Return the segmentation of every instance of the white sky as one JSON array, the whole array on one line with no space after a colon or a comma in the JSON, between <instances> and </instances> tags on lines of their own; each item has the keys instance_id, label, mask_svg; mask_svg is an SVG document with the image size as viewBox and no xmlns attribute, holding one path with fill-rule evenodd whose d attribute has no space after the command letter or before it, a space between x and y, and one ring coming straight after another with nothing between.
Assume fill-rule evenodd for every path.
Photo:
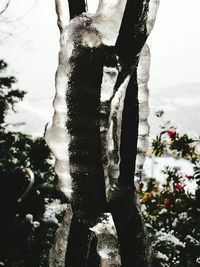
<instances>
[{"instance_id":1,"label":"white sky","mask_svg":"<svg viewBox=\"0 0 200 267\"><path fill-rule=\"evenodd\" d=\"M164 87L167 85L172 85L199 82L200 80L200 36L199 32L200 26L200 15L199 17L200 4L200 0L161 0L160 8L159 9L155 28L149 38L149 42L151 49L152 56L151 73L151 86L156 87Z\"/></svg>"},{"instance_id":2,"label":"white sky","mask_svg":"<svg viewBox=\"0 0 200 267\"><path fill-rule=\"evenodd\" d=\"M51 104L54 94L54 75L57 65L57 58L59 47L59 33L57 28L55 11L54 6L54 0L35 0L36 4L33 5L34 0L12 0L8 12L11 16L19 17L28 10L30 11L22 18L20 22L16 22L16 37L0 46L1 52L0 57L5 59L10 65L11 74L16 76L19 82L19 87L29 92L26 98L30 105L26 105L45 120L52 115L52 109ZM151 78L149 84L150 90L154 91L154 88L163 88L180 84L200 83L200 18L199 14L200 6L200 0L161 0L155 27L148 41L150 45L152 57L151 72ZM94 9L99 0L88 0L89 6Z\"/></svg>"}]
</instances>

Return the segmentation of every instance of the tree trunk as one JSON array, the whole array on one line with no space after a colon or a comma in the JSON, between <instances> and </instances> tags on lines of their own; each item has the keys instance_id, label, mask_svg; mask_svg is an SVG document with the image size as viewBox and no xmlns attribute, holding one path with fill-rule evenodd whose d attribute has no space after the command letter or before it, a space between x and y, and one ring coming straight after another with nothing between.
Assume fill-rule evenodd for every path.
<instances>
[{"instance_id":1,"label":"tree trunk","mask_svg":"<svg viewBox=\"0 0 200 267\"><path fill-rule=\"evenodd\" d=\"M46 140L56 158L55 169L58 175L60 187L69 199L73 211L69 210L70 223L66 221L67 233L63 242L61 237L56 240L66 247L66 256L61 265L51 262L58 256L56 251L52 257L53 249L51 255L50 266L92 266L103 266L146 267L150 266L149 248L144 225L140 211L134 183L135 166L142 166L146 149L148 129L147 119L148 113L148 93L147 86L149 66L149 51L147 47L143 47L154 23L158 4L158 0L136 0L138 1L124 0L114 4L108 0L101 0L96 15L79 14L86 9L83 1L69 1L70 17L75 17L67 26L62 18L62 9L56 0L56 7L58 18L58 25L61 31L61 45L58 69L56 75L56 95L54 101L54 112L53 124L46 134ZM142 91L141 97L138 103L138 89ZM109 242L109 238L115 240L114 245Z\"/></svg>"}]
</instances>

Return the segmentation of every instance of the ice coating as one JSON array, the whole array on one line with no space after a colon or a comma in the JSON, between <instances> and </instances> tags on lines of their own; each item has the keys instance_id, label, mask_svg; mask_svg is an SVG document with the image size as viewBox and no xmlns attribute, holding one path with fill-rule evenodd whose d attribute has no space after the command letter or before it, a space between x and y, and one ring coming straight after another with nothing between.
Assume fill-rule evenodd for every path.
<instances>
[{"instance_id":1,"label":"ice coating","mask_svg":"<svg viewBox=\"0 0 200 267\"><path fill-rule=\"evenodd\" d=\"M49 267L64 267L65 265L65 257L68 241L68 240L70 229L71 222L73 214L71 209L70 205L68 205L62 222L59 226L57 230L55 235L55 239L54 244L50 251L49 258Z\"/></svg>"},{"instance_id":2,"label":"ice coating","mask_svg":"<svg viewBox=\"0 0 200 267\"><path fill-rule=\"evenodd\" d=\"M156 16L158 9L160 1L161 0L150 0L149 4L149 8L147 16L147 34L149 35L151 32L154 26L155 20L156 20Z\"/></svg>"},{"instance_id":3,"label":"ice coating","mask_svg":"<svg viewBox=\"0 0 200 267\"><path fill-rule=\"evenodd\" d=\"M112 191L116 184L118 184L118 178L120 174L120 166L119 168L120 160L120 153L121 137L122 119L122 115L124 107L124 100L128 83L130 79L130 76L128 76L115 93L114 91L114 87L118 73L118 69L104 67L104 72L102 81L101 96L101 101L104 108L101 112L107 113L106 119L104 119L103 123L104 127L101 128L101 136L102 148L103 154L106 159L103 163L104 171L104 176L106 184L106 191L107 201L109 201L110 190Z\"/></svg>"},{"instance_id":4,"label":"ice coating","mask_svg":"<svg viewBox=\"0 0 200 267\"><path fill-rule=\"evenodd\" d=\"M90 30L88 30L88 26L91 22L91 18L86 15L78 17L74 19L65 27L61 33L60 41L59 64L56 72L55 81L56 94L53 102L54 112L51 128L47 132L45 136L46 141L56 159L55 164L55 170L58 176L58 184L61 191L70 199L71 197L72 190L69 161L69 151L68 151L70 140L70 135L67 129L66 125L68 121L68 108L66 102L66 96L68 89L69 77L73 68L73 64L70 64L69 60L72 56L72 54L77 44L80 44L87 47L98 47L101 43L100 37L94 28L90 27Z\"/></svg>"},{"instance_id":5,"label":"ice coating","mask_svg":"<svg viewBox=\"0 0 200 267\"><path fill-rule=\"evenodd\" d=\"M113 104L114 103L112 100L114 92L114 86L116 82L118 73L118 71L116 68L108 67L104 67L103 69L103 73L101 89L101 96L100 98L101 102L101 106L100 113L103 118L101 122L100 130L101 134L101 140L102 152L104 156L103 165L104 171L104 175L106 186L106 188L109 188L110 181L109 176L109 165L110 167L109 153L113 150L114 146L113 142L112 133L111 117L110 113L111 109L111 100ZM110 126L110 131L108 134L108 130Z\"/></svg>"},{"instance_id":6,"label":"ice coating","mask_svg":"<svg viewBox=\"0 0 200 267\"><path fill-rule=\"evenodd\" d=\"M59 65L56 73L55 82L56 92L53 104L54 108L54 113L52 126L47 132L45 136L46 141L56 159L55 164L55 171L58 176L58 185L61 191L70 199L71 193L71 179L69 170L68 147L69 139L69 135L67 131L65 126L67 118L67 106L65 100L65 89L68 79L66 74L63 69L62 65Z\"/></svg>"},{"instance_id":7,"label":"ice coating","mask_svg":"<svg viewBox=\"0 0 200 267\"><path fill-rule=\"evenodd\" d=\"M103 74L101 90L101 102L105 102L110 100L112 98L114 91L114 86L116 82L118 73L117 69L112 67L108 67L104 66L103 70Z\"/></svg>"},{"instance_id":8,"label":"ice coating","mask_svg":"<svg viewBox=\"0 0 200 267\"><path fill-rule=\"evenodd\" d=\"M148 143L149 125L147 120L149 113L149 103L148 105L149 93L148 86L150 67L150 52L149 48L147 44L145 44L141 52L137 71L138 79L138 90L139 112L139 125L138 142L137 147L136 170L136 174L141 180L143 166L146 156L146 152L148 148L149 142ZM146 22L147 35L150 34L154 26L159 5L160 0L150 0L149 5L147 16L147 24Z\"/></svg>"},{"instance_id":9,"label":"ice coating","mask_svg":"<svg viewBox=\"0 0 200 267\"><path fill-rule=\"evenodd\" d=\"M59 65L56 74L56 94L54 100L54 113L52 127L47 131L46 140L56 159L55 164L55 170L59 178L59 187L69 199L72 192L68 149L70 141L70 136L66 126L68 118L67 114L68 110L66 102L66 96L71 72L74 66L70 63L70 59L75 51L75 47L80 44L84 47L98 47L103 44L110 45L114 45L116 41L125 7L127 1L114 0L116 1L101 0L95 15L84 14L71 20L66 27L66 15L63 11L62 5L62 1L56 1L56 6L57 10L60 14L58 21L58 26L61 25L60 51L59 54ZM110 185L119 175L121 127L124 98L129 78L129 76L114 94L113 89L118 73L118 68L104 66L104 72L102 81L101 96L101 103L110 102L106 111L109 115L103 129L101 126L102 147L103 153L107 159L104 164L104 172L105 180L109 180ZM138 69L139 105L139 135L138 139L137 172L141 169L145 158L145 152L148 146L147 136L149 131L149 127L147 121L149 111L148 106L148 91L147 84L150 64L149 53L146 44L141 53ZM159 0L151 0L149 4L149 9L147 15L147 34L149 34L153 27L159 3Z\"/></svg>"},{"instance_id":10,"label":"ice coating","mask_svg":"<svg viewBox=\"0 0 200 267\"><path fill-rule=\"evenodd\" d=\"M126 2L128 1L124 0L100 0L99 3L96 14L93 17L93 25L102 35L102 40L104 44L112 46L115 44L118 33L120 28L121 22L125 8ZM147 30L147 35L149 35L153 28L155 22L157 11L159 6L160 0L150 0L149 2L149 6L147 16L147 22L146 26ZM149 1L144 1L144 5Z\"/></svg>"},{"instance_id":11,"label":"ice coating","mask_svg":"<svg viewBox=\"0 0 200 267\"><path fill-rule=\"evenodd\" d=\"M111 102L110 113L109 122L109 126L107 136L108 151L109 165L109 172L110 186L114 185L116 183L120 173L119 169L120 159L120 152L121 136L122 116L124 105L124 100L127 86L130 79L130 77L127 77L118 90L115 94Z\"/></svg>"},{"instance_id":12,"label":"ice coating","mask_svg":"<svg viewBox=\"0 0 200 267\"><path fill-rule=\"evenodd\" d=\"M54 107L54 113L52 127L47 132L45 137L46 141L55 157L55 170L59 178L58 182L61 192L62 190L69 199L72 193L69 160L68 149L70 140L70 136L66 128L67 120L67 106L65 97L68 89L67 86L70 74L73 67L69 62L75 47L75 46L80 44L87 47L98 47L103 42L107 44L114 44L120 27L120 15L122 19L126 1L119 1L119 0L112 4L112 11L116 18L113 20L114 17L107 21L103 21L108 14L108 10L106 6L110 5L109 1L100 1L100 3L96 14L93 18L89 14L84 14L74 19L66 26L65 16L61 12L61 16L59 19L63 29L61 32L59 59L59 65L56 74L55 81L56 92L53 105ZM110 92L110 96L112 97L112 87L114 87L113 78L108 91L108 82L106 82L106 75L104 75L102 88L106 88L105 90ZM57 13L61 8L61 3L57 2ZM117 75L117 69L110 71L114 72L115 79ZM109 20L112 25L105 25ZM104 92L101 97L105 98ZM112 31L106 29L110 29L112 26ZM112 37L110 34L112 32ZM106 87L104 84L105 81Z\"/></svg>"},{"instance_id":13,"label":"ice coating","mask_svg":"<svg viewBox=\"0 0 200 267\"><path fill-rule=\"evenodd\" d=\"M137 148L136 169L136 175L140 177L141 179L143 166L146 156L146 152L148 148L148 143L149 125L147 119L148 119L149 111L149 106L148 102L149 94L148 85L150 66L150 51L147 43L143 48L141 53L137 71L138 90L139 112L139 122L138 141Z\"/></svg>"},{"instance_id":14,"label":"ice coating","mask_svg":"<svg viewBox=\"0 0 200 267\"><path fill-rule=\"evenodd\" d=\"M73 208L73 212L83 224L89 221L84 219L90 213L93 202L96 208L98 197L104 194L98 194L99 181L91 178L98 177L96 169L99 169L98 163L90 166L87 161L88 153L93 159L99 152L95 150L101 137L100 149L102 153L102 159L99 164L103 165L102 173L106 182L107 204L115 209L115 201L118 197L127 196L129 190L122 185L117 187L117 181L120 174L120 149L122 145L121 137L122 133L122 124L125 96L130 79L131 72L122 82L120 86L114 89L118 75L121 69L119 61L120 56L116 58L117 63L108 65L100 60L106 52L106 57L114 52L107 53L106 51L115 45L118 35L125 6L127 0L100 0L97 12L94 16L84 13L70 21L67 26L61 11L58 25L61 31L59 59L59 63L56 75L56 92L54 100L54 113L52 127L46 132L46 140L55 157L55 170L59 179L59 187L71 201ZM137 91L137 85L139 90L139 130L136 167L136 172L140 174L144 162L148 144L147 138L149 130L147 119L149 111L148 106L148 89L147 84L149 77L150 57L148 47L145 45L141 53L137 73L137 84L133 89ZM116 231L112 220L112 216L108 215L108 220L102 221L91 229L96 235L98 240L97 251L101 259L101 267L121 266L118 246L110 247L109 239L117 239ZM69 214L65 216L61 229L57 234L55 243L50 256L50 266L64 266L64 256L67 245L72 212L70 208ZM143 33L148 35L153 27L159 1L151 0L147 18L147 24L138 29ZM98 100L94 112L98 112L96 121L89 112L84 116L84 102L86 107L92 105L93 100ZM94 66L99 75L99 84L90 77ZM94 135L87 135L87 127L95 131ZM93 141L95 149L87 150ZM88 75L88 80L84 85L84 75ZM143 1L143 8L147 7L148 1ZM78 116L70 120L74 111ZM97 129L100 136L94 140ZM142 231L138 238L142 241L143 237ZM137 95L133 101L137 107ZM100 92L100 100L98 97L96 91ZM72 152L72 145L76 144L75 148ZM101 123L97 120L102 115ZM99 72L98 62L102 68ZM56 12L60 13L58 5ZM92 102L87 100L92 96ZM137 139L137 133L132 137ZM86 156L87 160L80 162ZM93 193L92 198L87 197ZM90 83L90 78L95 85ZM72 188L72 176L73 178L73 191ZM76 80L82 79L80 83ZM104 75L101 77L101 70ZM83 144L84 149L80 150ZM138 214L138 221L141 216ZM84 203L84 199L89 200ZM84 140L81 144L80 139ZM137 117L137 108L135 116Z\"/></svg>"},{"instance_id":15,"label":"ice coating","mask_svg":"<svg viewBox=\"0 0 200 267\"><path fill-rule=\"evenodd\" d=\"M92 25L101 33L102 37L102 42L107 45L111 46L115 45L116 40L117 38L121 23L125 7L127 1L125 0L111 0L113 1L107 0L100 0L99 3L96 13L93 17L93 21Z\"/></svg>"},{"instance_id":16,"label":"ice coating","mask_svg":"<svg viewBox=\"0 0 200 267\"><path fill-rule=\"evenodd\" d=\"M63 30L61 33L60 43L59 64L56 74L56 93L54 101L54 114L52 127L48 131L46 135L46 140L56 159L55 170L59 178L59 187L69 199L71 194L71 180L69 166L69 160L68 149L70 136L66 128L67 118L67 108L65 96L67 91L67 86L70 74L73 67L68 62L73 52L75 46L80 43L84 46L93 47L98 47L103 42L110 45L115 43L120 24L120 16L122 17L125 7L126 1L119 1L110 2L101 0L96 14L92 16L85 14L72 20ZM108 148L106 152L109 160L109 170L104 164L104 174L110 173L110 182L119 175L119 164L120 160L119 155L121 128L121 120L123 108L123 101L129 78L122 84L115 95L113 96L113 89L116 79L118 71L116 68L112 68L104 67L104 73L102 82L101 97L102 103L108 101L113 97L109 112L109 116L108 131L105 138ZM149 129L147 121L148 113L148 92L147 83L149 74L148 70L150 62L148 58L148 48L145 46L141 54L138 69L138 78L140 110L139 136L138 147L137 167L141 170L145 156L145 151L148 145L147 137ZM147 20L148 34L153 26L159 2L158 0L151 0ZM112 23L105 26L107 22ZM109 9L110 15L107 14ZM112 9L109 8L112 4ZM112 31L109 30L111 26ZM105 140L103 142L105 147Z\"/></svg>"},{"instance_id":17,"label":"ice coating","mask_svg":"<svg viewBox=\"0 0 200 267\"><path fill-rule=\"evenodd\" d=\"M120 152L121 134L121 130L122 116L124 101L126 90L130 77L127 78L114 95L110 105L110 109L106 110L110 113L108 124L107 135L106 139L108 159L108 165L103 168L107 168L105 172L109 178L109 185L107 185L107 199L109 194L110 189L117 183L117 179L119 176ZM139 112L139 126L137 151L136 168L136 174L141 177L143 165L146 157L146 152L148 148L148 143L149 125L147 119L148 119L149 111L148 98L149 100L149 92L147 84L149 79L150 61L150 53L147 43L142 50L138 66L137 72L138 90ZM102 84L106 87L111 88L115 80L112 75L108 75L109 69L106 69L106 72L103 77L106 76L106 81ZM108 100L107 93L105 89L100 92L102 93L101 100Z\"/></svg>"},{"instance_id":18,"label":"ice coating","mask_svg":"<svg viewBox=\"0 0 200 267\"><path fill-rule=\"evenodd\" d=\"M121 266L121 262L119 250L119 245L118 243L116 230L111 213L107 213L102 216L103 220L90 229L91 231L95 233L96 236L98 241L97 244L97 253L98 253L100 257L101 267L119 267Z\"/></svg>"},{"instance_id":19,"label":"ice coating","mask_svg":"<svg viewBox=\"0 0 200 267\"><path fill-rule=\"evenodd\" d=\"M64 0L55 0L55 6L57 14L59 14L57 22L58 26L61 32L67 24L68 22L68 16L67 9L62 7L65 7L66 3L66 1Z\"/></svg>"}]
</instances>

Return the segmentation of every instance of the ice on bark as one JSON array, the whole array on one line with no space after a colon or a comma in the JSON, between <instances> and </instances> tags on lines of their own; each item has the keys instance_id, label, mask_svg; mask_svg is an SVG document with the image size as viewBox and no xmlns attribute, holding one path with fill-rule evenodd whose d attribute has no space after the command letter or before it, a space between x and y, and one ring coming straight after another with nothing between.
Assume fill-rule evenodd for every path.
<instances>
[{"instance_id":1,"label":"ice on bark","mask_svg":"<svg viewBox=\"0 0 200 267\"><path fill-rule=\"evenodd\" d=\"M103 71L103 75L101 87L101 99L100 97L101 102L105 102L110 100L113 96L114 90L114 86L116 82L118 73L117 69L112 67L108 67L104 66Z\"/></svg>"},{"instance_id":2,"label":"ice on bark","mask_svg":"<svg viewBox=\"0 0 200 267\"><path fill-rule=\"evenodd\" d=\"M101 128L101 138L102 148L103 154L106 159L105 164L103 161L104 172L104 176L106 184L106 192L107 200L109 200L109 196L111 192L111 191L115 190L115 185L118 184L118 178L120 173L119 169L120 159L121 131L122 125L122 116L124 105L124 100L128 83L130 79L130 76L128 76L115 93L114 88L117 79L118 71L116 68L112 68L104 67L104 71L103 75L101 91L101 103L104 108L104 110L99 111L102 113L107 113L106 119L104 119L103 123L104 127Z\"/></svg>"},{"instance_id":3,"label":"ice on bark","mask_svg":"<svg viewBox=\"0 0 200 267\"><path fill-rule=\"evenodd\" d=\"M94 232L96 236L98 241L97 244L97 253L99 254L101 267L117 267L121 266L121 262L119 250L119 245L117 235L112 216L110 213L106 213L101 217L103 218L101 222L95 225L94 227L90 228L90 230Z\"/></svg>"},{"instance_id":4,"label":"ice on bark","mask_svg":"<svg viewBox=\"0 0 200 267\"><path fill-rule=\"evenodd\" d=\"M112 139L112 132L111 134L110 132L111 136L108 136L108 129L110 124L110 120L111 102L113 97L114 91L114 86L116 82L118 74L118 70L116 68L110 67L106 67L104 66L103 70L103 74L101 88L101 93L100 97L101 105L100 113L103 118L100 125L101 141L102 152L104 160L103 161L104 176L106 187L107 188L108 188L110 183L109 178L109 163L110 165L109 156L109 151L112 151L113 146L114 147ZM111 128L112 130L112 126L110 126Z\"/></svg>"},{"instance_id":5,"label":"ice on bark","mask_svg":"<svg viewBox=\"0 0 200 267\"><path fill-rule=\"evenodd\" d=\"M107 168L105 172L109 178L109 184L107 187L107 194L117 181L119 174L120 153L121 131L122 116L124 101L126 90L130 77L127 78L117 91L113 96L111 103L107 110L110 114L108 122L104 124L106 124L108 128L103 130L107 133L106 140L103 141L105 147L106 145L108 150L104 149L104 153L107 153L107 166L103 167ZM137 175L141 177L142 173L143 166L146 156L146 152L148 148L148 143L149 125L147 120L149 113L149 106L148 102L149 96L149 92L147 84L149 79L150 59L150 53L149 49L147 45L145 45L141 53L137 71L138 81L138 90L139 112L139 124L138 143L136 165L136 171ZM103 79L101 94L101 100L108 101L113 92L112 87L116 78L116 73L113 75L111 75L112 69L106 68L104 72ZM110 90L105 90L108 88Z\"/></svg>"},{"instance_id":6,"label":"ice on bark","mask_svg":"<svg viewBox=\"0 0 200 267\"><path fill-rule=\"evenodd\" d=\"M56 159L55 164L55 170L58 176L58 184L60 189L67 197L69 199L71 198L72 190L71 179L69 167L69 154L68 149L70 140L70 136L67 129L66 125L68 121L68 116L67 114L68 110L66 102L66 96L68 89L68 84L70 77L70 75L74 67L73 64L71 64L69 59L72 57L72 53L77 49L74 48L78 45L82 45L88 47L97 47L101 44L101 40L100 35L95 28L90 25L92 21L89 15L84 14L72 20L61 32L60 42L59 63L55 78L55 86L56 90L55 97L53 102L54 110L54 114L51 128L47 132L45 136L46 141Z\"/></svg>"},{"instance_id":7,"label":"ice on bark","mask_svg":"<svg viewBox=\"0 0 200 267\"><path fill-rule=\"evenodd\" d=\"M59 64L56 75L56 92L54 102L54 114L52 126L46 133L46 140L55 157L55 170L58 175L60 188L69 199L72 192L68 150L70 141L70 137L66 125L68 121L66 99L66 95L68 91L68 83L74 66L69 59L78 53L77 46L96 48L105 45L111 46L115 45L124 11L126 0L116 0L112 1L104 0L100 0L97 12L94 16L84 13L70 21L66 27L63 23L61 34L60 43ZM108 105L108 110L101 109L101 112L108 112L108 115L101 129L102 146L103 156L107 157L107 162L103 163L104 167L104 176L110 179L107 185L107 189L114 184L119 175L121 127L124 98L129 79L129 76L115 93L114 88L118 72L117 68L112 68L104 67L104 71L101 92L101 104ZM147 138L149 130L147 119L149 111L148 106L148 96L149 94L147 84L149 77L150 55L147 45L145 45L141 53L140 59L137 72L138 77L139 101L139 126L138 149L136 165L137 173L140 173L145 159L148 142ZM109 239L117 240L113 222L109 214L108 219L98 224L91 229L96 235L98 239L98 252L101 258L101 266L121 266L117 245L113 247L109 242ZM72 213L70 206L62 223L56 234L56 240L50 254L50 267L57 266L64 266L64 260ZM157 0L151 0L148 14L147 15L147 33L150 33L154 23L159 1Z\"/></svg>"},{"instance_id":8,"label":"ice on bark","mask_svg":"<svg viewBox=\"0 0 200 267\"><path fill-rule=\"evenodd\" d=\"M68 206L64 216L63 220L61 224L58 228L55 235L55 239L54 244L51 250L50 249L49 260L49 267L65 267L65 257L68 240L68 239L70 228L73 212L72 214L71 206L69 204Z\"/></svg>"},{"instance_id":9,"label":"ice on bark","mask_svg":"<svg viewBox=\"0 0 200 267\"><path fill-rule=\"evenodd\" d=\"M111 102L110 110L109 125L107 136L108 154L110 186L114 185L116 183L120 173L119 171L120 157L121 132L122 124L122 116L124 105L124 100L128 83L130 79L129 75L121 85L115 94Z\"/></svg>"},{"instance_id":10,"label":"ice on bark","mask_svg":"<svg viewBox=\"0 0 200 267\"><path fill-rule=\"evenodd\" d=\"M68 21L68 17L67 8L65 8L66 4L66 1L64 0L55 0L55 5L57 14L59 14L57 22L58 26L60 30L63 30L66 25L67 25Z\"/></svg>"},{"instance_id":11,"label":"ice on bark","mask_svg":"<svg viewBox=\"0 0 200 267\"><path fill-rule=\"evenodd\" d=\"M148 36L151 32L154 26L156 18L156 16L158 9L160 1L161 0L150 0L149 5L149 7L147 15L147 26L146 24L147 30L147 31Z\"/></svg>"},{"instance_id":12,"label":"ice on bark","mask_svg":"<svg viewBox=\"0 0 200 267\"><path fill-rule=\"evenodd\" d=\"M56 75L56 93L54 101L54 114L52 127L47 131L46 140L56 159L56 164L55 168L59 178L59 183L63 192L70 198L71 190L68 157L68 147L70 137L65 126L67 122L67 108L65 98L67 90L67 85L71 71L74 67L69 64L69 58L71 57L75 47L80 44L84 46L93 47L97 47L103 43L107 45L115 45L126 3L125 0L121 1L117 0L113 1L101 0L98 7L96 14L92 16L85 13L69 22L66 27L66 15L62 14L62 3L57 6L61 13L60 18L63 22L64 27L61 33L60 43L59 64ZM138 148L138 160L141 162L136 164L141 167L145 157L144 152L147 146L147 141L145 137L148 133L148 125L146 119L148 115L148 108L147 104L148 98L148 91L145 79L148 79L148 71L149 63L146 45L141 54L138 70L139 100L140 102L140 118ZM110 159L111 163L110 172L113 172L114 178L119 173L119 152L118 154L120 143L120 118L122 113L124 93L119 101L119 94L125 91L126 82L122 86L114 97L111 106L109 132L107 136L109 146L108 153L110 156L115 148L115 161ZM102 87L102 92L101 96L102 102L112 94L112 87L118 71L113 68L109 72L104 66L104 73ZM159 2L158 0L150 0L147 22L148 34L153 26ZM117 142L113 142L114 132L114 128L118 128L115 132ZM118 159L118 162L116 166L116 159ZM117 105L115 101L119 103Z\"/></svg>"},{"instance_id":13,"label":"ice on bark","mask_svg":"<svg viewBox=\"0 0 200 267\"><path fill-rule=\"evenodd\" d=\"M109 46L114 46L118 35L121 24L122 19L125 8L126 2L128 1L124 0L111 0L113 1L105 0L100 0L99 3L96 14L92 17L93 21L92 25L95 28L101 33L102 39L103 44L105 44Z\"/></svg>"}]
</instances>

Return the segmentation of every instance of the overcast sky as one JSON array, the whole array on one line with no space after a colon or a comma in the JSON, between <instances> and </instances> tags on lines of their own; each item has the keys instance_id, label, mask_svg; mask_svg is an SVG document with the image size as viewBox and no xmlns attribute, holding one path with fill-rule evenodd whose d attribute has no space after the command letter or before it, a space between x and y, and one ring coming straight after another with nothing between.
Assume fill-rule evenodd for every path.
<instances>
[{"instance_id":1,"label":"overcast sky","mask_svg":"<svg viewBox=\"0 0 200 267\"><path fill-rule=\"evenodd\" d=\"M34 112L40 114L44 120L52 114L51 102L54 95L54 75L57 65L57 58L59 47L59 33L57 28L55 11L54 6L54 0L13 0L6 15L16 18L26 14L20 21L16 21L15 28L15 35L11 40L3 43L0 47L1 51L1 55L10 65L10 71L17 77L21 89L28 91L26 106L32 108ZM151 72L151 78L149 84L151 92L157 88L163 88L180 84L200 83L200 36L199 32L200 26L200 18L199 14L200 6L200 0L161 0L155 27L148 40L151 50L152 57ZM90 9L94 11L97 4L97 0L88 0Z\"/></svg>"}]
</instances>

